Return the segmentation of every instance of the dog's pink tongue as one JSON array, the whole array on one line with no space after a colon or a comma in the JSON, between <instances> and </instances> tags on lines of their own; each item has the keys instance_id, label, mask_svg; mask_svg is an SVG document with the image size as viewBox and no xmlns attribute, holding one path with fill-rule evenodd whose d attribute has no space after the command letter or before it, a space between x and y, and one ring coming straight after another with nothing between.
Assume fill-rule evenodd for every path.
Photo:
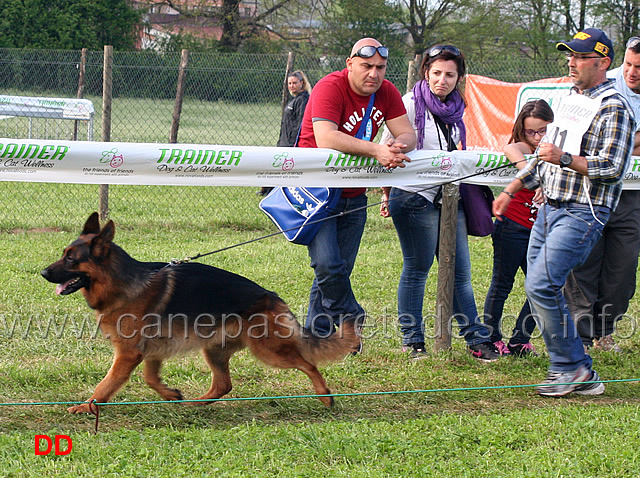
<instances>
[{"instance_id":1,"label":"dog's pink tongue","mask_svg":"<svg viewBox=\"0 0 640 478\"><path fill-rule=\"evenodd\" d=\"M65 290L67 285L70 281L67 282L63 284L58 284L56 287L55 292L57 295L61 295L64 290Z\"/></svg>"}]
</instances>

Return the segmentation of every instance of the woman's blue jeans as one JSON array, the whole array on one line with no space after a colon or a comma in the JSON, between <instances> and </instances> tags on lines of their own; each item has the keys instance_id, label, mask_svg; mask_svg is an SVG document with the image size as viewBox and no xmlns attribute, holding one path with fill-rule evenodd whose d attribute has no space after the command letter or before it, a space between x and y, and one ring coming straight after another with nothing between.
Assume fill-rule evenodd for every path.
<instances>
[{"instance_id":1,"label":"woman's blue jeans","mask_svg":"<svg viewBox=\"0 0 640 478\"><path fill-rule=\"evenodd\" d=\"M502 322L504 305L512 289L518 269L522 269L523 273L527 275L527 252L530 234L530 229L504 216L502 220L496 220L494 230L492 234L493 246L493 270L491 283L484 303L484 321L491 333L491 342L502 341ZM525 301L517 318L513 333L509 341L512 345L528 343L536 325L528 300Z\"/></svg>"},{"instance_id":2,"label":"woman's blue jeans","mask_svg":"<svg viewBox=\"0 0 640 478\"><path fill-rule=\"evenodd\" d=\"M330 214L332 216L345 211L361 208L357 211L338 217L333 217L323 222L318 233L307 247L315 277L311 287L308 311L305 326L317 337L328 337L343 320L360 320L364 318L365 311L357 302L352 289L350 279L366 222L366 212L367 196L363 194L353 198L341 197L335 208Z\"/></svg>"},{"instance_id":3,"label":"woman's blue jeans","mask_svg":"<svg viewBox=\"0 0 640 478\"><path fill-rule=\"evenodd\" d=\"M571 372L582 366L591 369L592 359L585 351L561 290L571 270L585 261L596 242L600 239L604 225L610 216L610 208L594 206L594 210L599 222L594 217L588 205L573 203L565 203L562 207L557 208L546 204L541 208L531 233L528 251L528 272L525 282L525 289L533 311L537 318L550 358L550 371L561 372Z\"/></svg>"},{"instance_id":4,"label":"woman's blue jeans","mask_svg":"<svg viewBox=\"0 0 640 478\"><path fill-rule=\"evenodd\" d=\"M440 210L424 197L416 193L408 193L400 189L392 188L390 193L389 210L397 232L403 255L403 267L398 288L398 318L403 336L402 343L406 345L413 343L424 342L423 304L426 280L437 251L439 230ZM467 236L466 220L460 203L458 211L457 226L453 307L454 315L460 327L460 335L464 337L468 345L476 345L489 340L488 330L479 320L471 282L471 266Z\"/></svg>"}]
</instances>

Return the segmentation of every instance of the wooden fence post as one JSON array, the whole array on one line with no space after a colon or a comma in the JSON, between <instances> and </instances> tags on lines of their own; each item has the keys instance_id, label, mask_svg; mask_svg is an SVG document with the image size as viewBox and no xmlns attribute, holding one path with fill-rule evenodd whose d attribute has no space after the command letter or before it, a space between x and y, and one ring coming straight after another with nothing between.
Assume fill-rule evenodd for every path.
<instances>
[{"instance_id":1,"label":"wooden fence post","mask_svg":"<svg viewBox=\"0 0 640 478\"><path fill-rule=\"evenodd\" d=\"M459 193L459 186L451 184L447 184L442 187L443 199L441 210L439 242L437 298L436 303L436 319L434 335L434 351L448 350L451 348L451 318L453 314L453 295L454 289L455 267L457 220L457 216ZM407 77L407 92L412 90L413 86L422 79L419 72L422 59L422 55L416 54L414 60L410 61Z\"/></svg>"},{"instance_id":2,"label":"wooden fence post","mask_svg":"<svg viewBox=\"0 0 640 478\"><path fill-rule=\"evenodd\" d=\"M110 142L112 101L113 55L113 47L109 45L104 45L103 75L103 93L102 116L102 142ZM108 192L109 188L108 184L100 185L99 198L99 215L102 220L106 219L108 215Z\"/></svg>"},{"instance_id":3,"label":"wooden fence post","mask_svg":"<svg viewBox=\"0 0 640 478\"><path fill-rule=\"evenodd\" d=\"M86 83L86 69L87 53L88 49L84 47L81 51L81 55L80 60L78 67L79 71L78 82L77 98L82 99L84 95L84 91ZM73 136L72 140L77 142L78 132L78 120L74 120L73 132Z\"/></svg>"},{"instance_id":4,"label":"wooden fence post","mask_svg":"<svg viewBox=\"0 0 640 478\"><path fill-rule=\"evenodd\" d=\"M458 185L446 184L442 186L442 199L439 241L438 274L434 351L447 350L451 348L451 318L453 314L453 301L455 270L457 221L459 190Z\"/></svg>"},{"instance_id":5,"label":"wooden fence post","mask_svg":"<svg viewBox=\"0 0 640 478\"><path fill-rule=\"evenodd\" d=\"M169 143L177 143L177 139L184 94L186 74L186 69L188 64L189 52L187 49L183 49L181 53L181 59L179 69L177 87L175 103L172 118L172 123L169 140Z\"/></svg>"},{"instance_id":6,"label":"wooden fence post","mask_svg":"<svg viewBox=\"0 0 640 478\"><path fill-rule=\"evenodd\" d=\"M295 52L289 52L287 62L285 75L282 94L281 107L281 115L284 115L285 108L287 104L289 99L288 82L288 78L289 74L293 71L295 60Z\"/></svg>"}]
</instances>

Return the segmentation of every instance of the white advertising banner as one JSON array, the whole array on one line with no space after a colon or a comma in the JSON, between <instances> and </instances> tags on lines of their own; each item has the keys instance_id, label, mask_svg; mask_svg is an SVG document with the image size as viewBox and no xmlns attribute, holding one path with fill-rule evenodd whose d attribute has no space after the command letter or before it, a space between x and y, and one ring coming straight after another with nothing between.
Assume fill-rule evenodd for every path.
<instances>
[{"instance_id":1,"label":"white advertising banner","mask_svg":"<svg viewBox=\"0 0 640 478\"><path fill-rule=\"evenodd\" d=\"M60 98L27 97L21 96L0 95L0 115L59 119L80 120L90 120L95 111L92 102L86 99Z\"/></svg>"},{"instance_id":2,"label":"white advertising banner","mask_svg":"<svg viewBox=\"0 0 640 478\"><path fill-rule=\"evenodd\" d=\"M458 179L469 183L504 186L516 175L516 168L508 165L508 161L502 153L481 151L454 151L450 152L423 150L408 153L412 160L405 168L387 170L372 158L351 155L327 149L268 147L192 144L129 143L9 139L0 138L0 181L102 184L224 186L300 186L367 187L440 184ZM640 158L633 157L625 177L625 189L640 189Z\"/></svg>"}]
</instances>

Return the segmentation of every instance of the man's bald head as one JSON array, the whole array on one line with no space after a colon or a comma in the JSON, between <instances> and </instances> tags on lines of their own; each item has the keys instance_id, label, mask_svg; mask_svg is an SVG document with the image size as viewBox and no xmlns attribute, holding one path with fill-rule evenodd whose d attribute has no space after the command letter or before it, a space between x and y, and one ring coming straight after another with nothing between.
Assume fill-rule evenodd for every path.
<instances>
[{"instance_id":1,"label":"man's bald head","mask_svg":"<svg viewBox=\"0 0 640 478\"><path fill-rule=\"evenodd\" d=\"M372 46L376 47L381 46L380 42L373 38L364 38L359 40L353 45L350 56L351 57L361 48L364 46Z\"/></svg>"}]
</instances>

